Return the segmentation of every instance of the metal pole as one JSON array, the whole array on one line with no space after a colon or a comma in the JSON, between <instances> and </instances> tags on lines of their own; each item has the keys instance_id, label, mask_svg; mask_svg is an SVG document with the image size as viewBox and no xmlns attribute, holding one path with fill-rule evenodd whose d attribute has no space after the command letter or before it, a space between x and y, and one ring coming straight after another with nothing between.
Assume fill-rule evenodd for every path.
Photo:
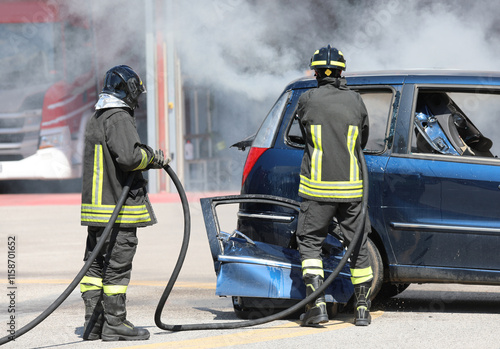
<instances>
[{"instance_id":1,"label":"metal pole","mask_svg":"<svg viewBox=\"0 0 500 349\"><path fill-rule=\"evenodd\" d=\"M167 76L168 114L168 137L169 149L172 156L172 162L170 165L173 170L177 172L179 167L183 166L183 159L184 155L182 151L182 147L178 147L178 138L183 139L183 133L179 131L179 124L178 115L180 108L177 104L177 100L176 96L177 92L175 83L177 78L176 71L175 41L174 36L175 29L174 4L172 0L166 0L165 23L164 30L166 31L167 61ZM171 188L172 192L175 188Z\"/></svg>"},{"instance_id":2,"label":"metal pole","mask_svg":"<svg viewBox=\"0 0 500 349\"><path fill-rule=\"evenodd\" d=\"M185 177L184 179L185 171L185 157L184 153L185 137L184 138L185 133L184 112L183 103L184 101L182 89L182 85L181 66L180 61L176 52L175 57L175 109L175 114L177 125L177 150L179 155L177 157L177 166L178 164L177 173L178 177L183 185L185 182Z\"/></svg>"},{"instance_id":3,"label":"metal pole","mask_svg":"<svg viewBox=\"0 0 500 349\"><path fill-rule=\"evenodd\" d=\"M156 101L156 90L155 86L156 82L155 47L155 26L154 21L155 15L154 0L145 0L145 11L146 33L145 37L146 47L146 71L147 123L147 144L154 148L157 148L157 141L156 126L157 122ZM158 175L157 171L148 171L148 177L149 193L158 193Z\"/></svg>"}]
</instances>

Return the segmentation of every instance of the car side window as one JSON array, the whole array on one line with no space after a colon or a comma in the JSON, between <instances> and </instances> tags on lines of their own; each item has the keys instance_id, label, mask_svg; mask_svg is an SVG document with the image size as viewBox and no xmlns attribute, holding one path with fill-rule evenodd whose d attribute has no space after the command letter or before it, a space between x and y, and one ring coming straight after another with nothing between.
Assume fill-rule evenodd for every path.
<instances>
[{"instance_id":1,"label":"car side window","mask_svg":"<svg viewBox=\"0 0 500 349\"><path fill-rule=\"evenodd\" d=\"M389 90L369 91L360 90L359 92L368 111L370 129L369 130L369 138L364 150L366 152L371 152L375 153L382 152L385 148L387 137L386 138L388 121L392 105L393 97L393 92Z\"/></svg>"},{"instance_id":2,"label":"car side window","mask_svg":"<svg viewBox=\"0 0 500 349\"><path fill-rule=\"evenodd\" d=\"M386 89L369 90L360 88L359 92L367 109L369 118L370 129L368 142L364 150L368 152L378 153L384 151L386 144L386 138L388 121L391 109L394 94L392 90ZM303 133L295 110L294 115L289 125L286 135L286 142L290 145L296 147L304 147L304 142Z\"/></svg>"},{"instance_id":3,"label":"car side window","mask_svg":"<svg viewBox=\"0 0 500 349\"><path fill-rule=\"evenodd\" d=\"M431 90L419 89L414 115L412 139L412 153L427 153L460 156L497 157L500 151L500 133L496 130L498 126L496 120L500 105L500 93L489 90L460 91L456 90Z\"/></svg>"}]
</instances>

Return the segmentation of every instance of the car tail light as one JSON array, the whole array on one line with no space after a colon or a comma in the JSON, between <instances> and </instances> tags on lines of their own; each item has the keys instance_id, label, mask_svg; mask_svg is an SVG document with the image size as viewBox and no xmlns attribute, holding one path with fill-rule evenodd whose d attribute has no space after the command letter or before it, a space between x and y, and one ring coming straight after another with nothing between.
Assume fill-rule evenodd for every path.
<instances>
[{"instance_id":1,"label":"car tail light","mask_svg":"<svg viewBox=\"0 0 500 349\"><path fill-rule=\"evenodd\" d=\"M243 185L248 175L257 161L260 157L268 148L252 147L251 147L247 156L247 157L243 171L242 181L242 185Z\"/></svg>"}]
</instances>

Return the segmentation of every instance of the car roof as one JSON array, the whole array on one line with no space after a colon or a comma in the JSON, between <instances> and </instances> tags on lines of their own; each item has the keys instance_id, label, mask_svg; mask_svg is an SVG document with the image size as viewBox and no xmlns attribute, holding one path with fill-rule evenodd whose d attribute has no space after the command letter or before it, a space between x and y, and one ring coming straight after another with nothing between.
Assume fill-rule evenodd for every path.
<instances>
[{"instance_id":1,"label":"car roof","mask_svg":"<svg viewBox=\"0 0 500 349\"><path fill-rule=\"evenodd\" d=\"M482 85L500 85L500 71L481 71L459 70L440 70L416 69L414 70L391 70L379 71L349 72L344 74L347 80L347 85L399 84L408 83L437 84ZM284 90L299 88L309 88L317 86L316 78L309 76L292 81Z\"/></svg>"}]
</instances>

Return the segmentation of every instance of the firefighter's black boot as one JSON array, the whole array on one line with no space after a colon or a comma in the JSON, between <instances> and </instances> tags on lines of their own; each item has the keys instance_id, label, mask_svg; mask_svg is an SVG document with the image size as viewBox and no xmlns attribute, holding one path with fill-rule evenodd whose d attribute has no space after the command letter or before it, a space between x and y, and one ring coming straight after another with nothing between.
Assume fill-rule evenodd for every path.
<instances>
[{"instance_id":1,"label":"firefighter's black boot","mask_svg":"<svg viewBox=\"0 0 500 349\"><path fill-rule=\"evenodd\" d=\"M302 314L300 318L302 322L302 326L315 326L319 324L328 322L329 320L326 305L325 296L323 292L319 297L315 300L307 304L305 308L305 314ZM320 275L306 274L302 277L306 286L306 296L309 296L311 294L321 286L323 282L323 278Z\"/></svg>"},{"instance_id":2,"label":"firefighter's black boot","mask_svg":"<svg viewBox=\"0 0 500 349\"><path fill-rule=\"evenodd\" d=\"M88 290L90 291L83 292L81 296L84 301L85 307L85 319L83 336L82 336L84 340L96 340L101 338L101 334L102 326L104 320L103 316L102 299L102 290Z\"/></svg>"},{"instance_id":3,"label":"firefighter's black boot","mask_svg":"<svg viewBox=\"0 0 500 349\"><path fill-rule=\"evenodd\" d=\"M104 318L105 319L102 330L102 340L105 341L134 340L149 340L150 334L148 330L135 327L133 324L126 320L126 306L125 304L126 298L125 294L118 294L109 296L105 294L103 296Z\"/></svg>"},{"instance_id":4,"label":"firefighter's black boot","mask_svg":"<svg viewBox=\"0 0 500 349\"><path fill-rule=\"evenodd\" d=\"M370 297L371 285L371 281L369 282L362 283L354 286L354 292L356 300L355 309L355 326L368 326L371 322L370 308L371 304Z\"/></svg>"}]
</instances>

